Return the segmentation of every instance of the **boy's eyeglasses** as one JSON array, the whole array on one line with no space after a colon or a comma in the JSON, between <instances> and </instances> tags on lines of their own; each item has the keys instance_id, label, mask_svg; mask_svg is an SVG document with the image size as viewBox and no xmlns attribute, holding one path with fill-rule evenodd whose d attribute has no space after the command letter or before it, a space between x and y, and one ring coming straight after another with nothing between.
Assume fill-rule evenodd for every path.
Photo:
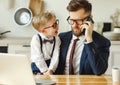
<instances>
[{"instance_id":1,"label":"boy's eyeglasses","mask_svg":"<svg viewBox=\"0 0 120 85\"><path fill-rule=\"evenodd\" d=\"M51 28L56 28L59 23L59 22L58 18L54 24L53 22L53 25L43 28L46 29L53 27Z\"/></svg>"},{"instance_id":2,"label":"boy's eyeglasses","mask_svg":"<svg viewBox=\"0 0 120 85\"><path fill-rule=\"evenodd\" d=\"M73 25L75 23L79 25L83 24L83 21L88 17L86 17L82 19L75 19L77 20L73 19L70 19L70 15L67 19L68 23L71 25Z\"/></svg>"}]
</instances>

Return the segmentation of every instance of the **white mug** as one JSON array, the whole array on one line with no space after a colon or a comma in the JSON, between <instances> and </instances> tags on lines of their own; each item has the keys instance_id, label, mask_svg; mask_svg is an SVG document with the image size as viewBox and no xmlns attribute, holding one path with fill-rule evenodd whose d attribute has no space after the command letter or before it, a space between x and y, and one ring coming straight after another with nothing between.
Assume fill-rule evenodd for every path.
<instances>
[{"instance_id":1,"label":"white mug","mask_svg":"<svg viewBox=\"0 0 120 85\"><path fill-rule=\"evenodd\" d=\"M120 68L116 68L118 67L114 68L116 67L112 68L112 78L113 82L120 82Z\"/></svg>"}]
</instances>

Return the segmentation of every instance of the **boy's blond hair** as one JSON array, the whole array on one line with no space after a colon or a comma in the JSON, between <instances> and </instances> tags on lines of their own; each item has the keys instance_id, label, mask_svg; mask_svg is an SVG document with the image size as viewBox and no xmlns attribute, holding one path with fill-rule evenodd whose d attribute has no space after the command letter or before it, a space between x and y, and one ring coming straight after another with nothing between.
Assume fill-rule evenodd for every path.
<instances>
[{"instance_id":1,"label":"boy's blond hair","mask_svg":"<svg viewBox=\"0 0 120 85\"><path fill-rule=\"evenodd\" d=\"M43 15L38 15L33 17L32 23L33 27L37 30L44 26L45 24L51 20L51 19L56 18L55 14L51 12L45 12L43 13L41 14Z\"/></svg>"}]
</instances>

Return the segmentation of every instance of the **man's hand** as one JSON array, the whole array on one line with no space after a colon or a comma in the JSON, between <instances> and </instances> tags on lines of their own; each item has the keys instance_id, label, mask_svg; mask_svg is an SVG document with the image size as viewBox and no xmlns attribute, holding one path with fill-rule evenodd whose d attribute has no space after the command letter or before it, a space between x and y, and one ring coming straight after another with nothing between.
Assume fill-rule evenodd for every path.
<instances>
[{"instance_id":1,"label":"man's hand","mask_svg":"<svg viewBox=\"0 0 120 85\"><path fill-rule=\"evenodd\" d=\"M84 34L87 41L87 43L89 43L93 41L92 37L93 27L93 23L92 23L88 21L87 21L82 25L81 26L82 30L81 28L82 32L85 28L85 34Z\"/></svg>"}]
</instances>

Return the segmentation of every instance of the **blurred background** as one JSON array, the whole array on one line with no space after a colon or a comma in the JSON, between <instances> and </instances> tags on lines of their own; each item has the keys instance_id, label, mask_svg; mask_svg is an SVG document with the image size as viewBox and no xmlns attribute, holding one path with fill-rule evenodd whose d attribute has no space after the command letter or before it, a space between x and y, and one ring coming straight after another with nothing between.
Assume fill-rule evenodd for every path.
<instances>
[{"instance_id":1,"label":"blurred background","mask_svg":"<svg viewBox=\"0 0 120 85\"><path fill-rule=\"evenodd\" d=\"M31 24L27 26L17 26L15 22L14 21L14 16L15 10L21 7L25 7L29 8L30 0L0 0L0 33L6 31L10 30L11 32L12 33L8 33L4 36L15 37L32 37L36 32L37 34L36 30L34 30ZM88 0L92 3L93 7L93 18L95 22L95 30L99 32L100 33L102 33L102 31L109 31L113 30L112 23L112 19L109 17L115 13L116 9L119 9L120 7L119 2L120 4L120 1L118 0ZM59 0L43 0L44 4L44 11L51 11L55 13L57 17L60 21L59 30L59 32L67 31L70 30L70 26L67 22L66 19L68 16L69 15L66 9L66 7L70 0L63 0L65 1Z\"/></svg>"}]
</instances>

